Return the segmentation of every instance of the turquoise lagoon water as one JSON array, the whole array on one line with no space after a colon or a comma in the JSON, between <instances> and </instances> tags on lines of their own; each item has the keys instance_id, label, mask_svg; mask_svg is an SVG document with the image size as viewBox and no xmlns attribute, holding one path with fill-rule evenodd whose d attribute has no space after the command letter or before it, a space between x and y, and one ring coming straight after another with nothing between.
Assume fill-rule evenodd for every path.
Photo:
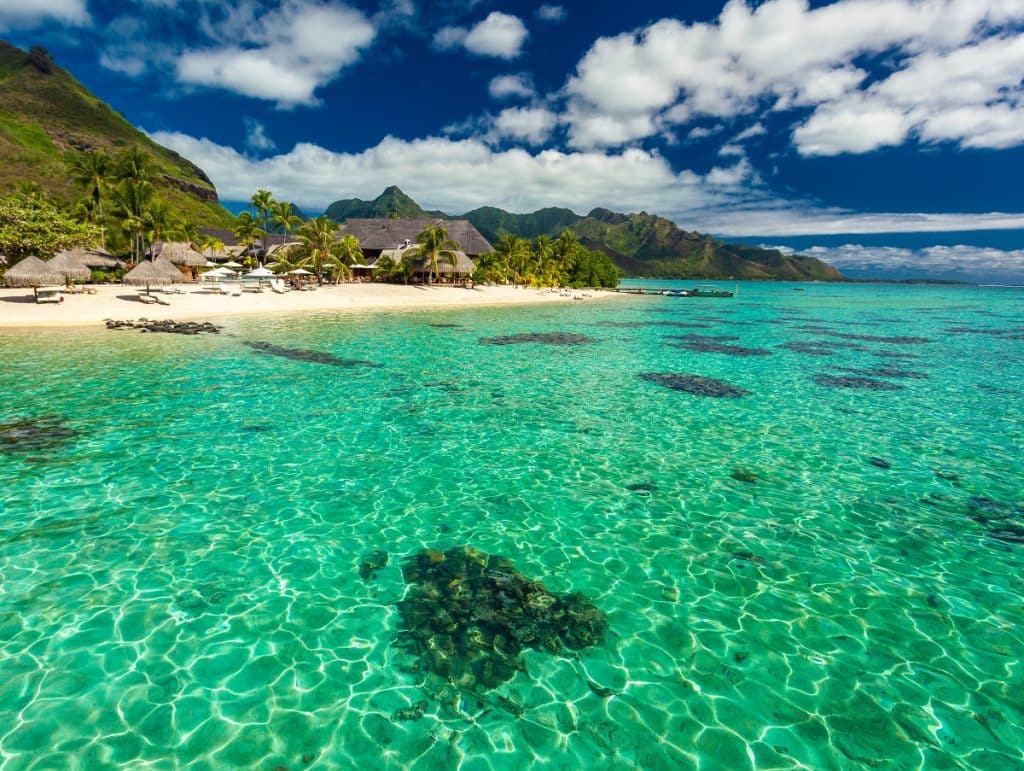
<instances>
[{"instance_id":1,"label":"turquoise lagoon water","mask_svg":"<svg viewBox=\"0 0 1024 771\"><path fill-rule=\"evenodd\" d=\"M58 415L77 436L0 449L0 768L730 769L1024 768L1024 604L1021 591L1024 515L1024 293L976 288L744 284L735 300L644 298L545 307L229 320L223 335L191 337L115 332L5 334L0 340L0 423ZM503 556L556 592L583 591L609 616L605 642L565 656L527 649L517 677L493 691L464 691L421 673L395 645L404 560L425 546L442 550L463 544ZM741 399L701 397L643 380L640 373L696 374L749 390ZM382 365L342 367L267 355L244 344L256 340ZM578 346L480 344L481 337L564 331L595 339ZM734 356L671 335L738 336L715 344L768 349L772 355ZM366 581L358 575L362 556L374 548L388 552L389 564ZM828 387L819 375L882 382L899 390ZM401 721L394 713L419 702L423 717ZM790 342L840 343L840 347L786 348Z\"/></svg>"}]
</instances>

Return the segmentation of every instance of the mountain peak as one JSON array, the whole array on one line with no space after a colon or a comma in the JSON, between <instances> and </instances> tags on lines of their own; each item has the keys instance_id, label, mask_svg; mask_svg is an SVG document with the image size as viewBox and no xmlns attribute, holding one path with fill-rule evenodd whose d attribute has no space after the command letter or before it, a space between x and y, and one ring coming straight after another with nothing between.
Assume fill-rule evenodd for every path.
<instances>
[{"instance_id":1,"label":"mountain peak","mask_svg":"<svg viewBox=\"0 0 1024 771\"><path fill-rule=\"evenodd\" d=\"M357 198L344 199L336 201L329 206L325 213L330 219L340 222L356 218L416 218L430 216L430 212L425 211L396 185L390 185L379 196L371 201L367 201Z\"/></svg>"}]
</instances>

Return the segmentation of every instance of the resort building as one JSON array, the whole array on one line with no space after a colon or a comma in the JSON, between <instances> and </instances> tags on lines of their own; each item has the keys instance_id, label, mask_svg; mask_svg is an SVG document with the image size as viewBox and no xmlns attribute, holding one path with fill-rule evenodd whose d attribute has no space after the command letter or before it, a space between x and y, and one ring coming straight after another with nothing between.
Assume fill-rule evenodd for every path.
<instances>
[{"instance_id":1,"label":"resort building","mask_svg":"<svg viewBox=\"0 0 1024 771\"><path fill-rule=\"evenodd\" d=\"M366 218L354 218L346 221L339 231L338 236L353 235L359 242L363 255L363 263L352 268L357 276L368 277L377 265L378 260L388 256L394 264L401 264L407 251L418 248L415 238L428 226L439 225L444 227L450 239L459 245L453 264L441 261L438 265L438 277L446 281L458 282L466 280L475 270L474 257L493 251L493 247L468 220L445 220L437 218L370 219ZM413 277L423 280L429 275L430 267L425 260L414 265Z\"/></svg>"},{"instance_id":2,"label":"resort building","mask_svg":"<svg viewBox=\"0 0 1024 771\"><path fill-rule=\"evenodd\" d=\"M357 238L367 264L371 264L379 258L384 250L395 250L415 243L417 237L428 225L439 225L445 228L450 239L456 242L468 258L472 259L494 250L491 245L468 220L446 220L435 218L373 219L354 219L347 221L340 229L339 236L351 234Z\"/></svg>"}]
</instances>

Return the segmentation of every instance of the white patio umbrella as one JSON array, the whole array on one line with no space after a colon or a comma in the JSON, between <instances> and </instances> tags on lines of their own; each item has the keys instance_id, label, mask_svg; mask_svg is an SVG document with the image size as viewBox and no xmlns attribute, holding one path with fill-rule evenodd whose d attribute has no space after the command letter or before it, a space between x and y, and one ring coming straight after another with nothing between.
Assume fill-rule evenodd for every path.
<instances>
[{"instance_id":1,"label":"white patio umbrella","mask_svg":"<svg viewBox=\"0 0 1024 771\"><path fill-rule=\"evenodd\" d=\"M244 267L242 265L232 260L228 262L224 263L223 267L235 269Z\"/></svg>"},{"instance_id":2,"label":"white patio umbrella","mask_svg":"<svg viewBox=\"0 0 1024 771\"><path fill-rule=\"evenodd\" d=\"M252 270L247 273L246 276L259 278L274 277L275 275L272 271L266 268L262 267L257 268Z\"/></svg>"},{"instance_id":3,"label":"white patio umbrella","mask_svg":"<svg viewBox=\"0 0 1024 771\"><path fill-rule=\"evenodd\" d=\"M304 269L300 268L298 269L291 270L286 273L289 275L313 275L313 273Z\"/></svg>"}]
</instances>

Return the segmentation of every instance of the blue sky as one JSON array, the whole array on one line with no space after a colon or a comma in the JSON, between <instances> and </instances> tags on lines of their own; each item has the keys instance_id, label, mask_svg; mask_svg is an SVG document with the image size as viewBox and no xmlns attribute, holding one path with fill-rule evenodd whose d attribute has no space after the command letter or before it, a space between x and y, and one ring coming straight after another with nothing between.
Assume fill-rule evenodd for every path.
<instances>
[{"instance_id":1,"label":"blue sky","mask_svg":"<svg viewBox=\"0 0 1024 771\"><path fill-rule=\"evenodd\" d=\"M487 204L521 212L558 204L584 213L594 206L660 213L686 228L815 252L853 274L920 274L1024 282L1024 0L744 0L532 2L501 0L235 0L2 0L0 35L18 45L44 44L82 82L138 126L206 169L226 202L244 200L260 186L314 214L339 197L372 197L395 183L425 206L456 213Z\"/></svg>"}]
</instances>

